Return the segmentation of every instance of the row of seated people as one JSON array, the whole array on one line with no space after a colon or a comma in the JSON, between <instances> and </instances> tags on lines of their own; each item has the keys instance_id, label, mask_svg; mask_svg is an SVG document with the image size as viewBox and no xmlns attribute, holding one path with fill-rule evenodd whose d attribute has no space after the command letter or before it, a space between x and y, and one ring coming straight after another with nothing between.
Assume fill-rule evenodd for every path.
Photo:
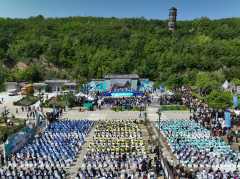
<instances>
[{"instance_id":1,"label":"row of seated people","mask_svg":"<svg viewBox=\"0 0 240 179\"><path fill-rule=\"evenodd\" d=\"M216 140L203 138L204 139L198 138L193 139L189 138L191 139L167 139L169 144L172 149L172 150L175 155L180 161L184 166L192 167L240 167L240 163L238 163L240 158L240 155L238 154L236 149L232 150L231 146L227 146L224 141L222 141L219 139ZM178 146L179 144L179 147L175 147Z\"/></svg>"},{"instance_id":2,"label":"row of seated people","mask_svg":"<svg viewBox=\"0 0 240 179\"><path fill-rule=\"evenodd\" d=\"M140 133L140 129L139 129L137 120L121 120L123 121L117 120L108 120L104 121L98 121L97 127L95 131L96 132L112 132L110 133L117 132L135 132Z\"/></svg>"},{"instance_id":3,"label":"row of seated people","mask_svg":"<svg viewBox=\"0 0 240 179\"><path fill-rule=\"evenodd\" d=\"M32 170L29 167L27 170L23 170L22 168L18 170L17 168L7 167L9 168L4 170L3 167L0 171L0 178L3 179L16 179L20 178L25 179L35 179L39 178L44 179L49 179L60 178L66 177L66 172L63 168L59 169L55 168L52 167L51 169L43 168L42 169L37 167Z\"/></svg>"},{"instance_id":4,"label":"row of seated people","mask_svg":"<svg viewBox=\"0 0 240 179\"><path fill-rule=\"evenodd\" d=\"M226 169L221 169L213 170L213 168L205 169L204 167L202 171L198 170L200 169L192 170L191 168L189 172L188 169L183 170L185 169L182 167L181 166L179 170L178 168L175 174L175 170L173 173L174 173L176 177L178 174L178 178L184 177L185 178L190 178L207 179L205 178L212 179L217 179L215 178L222 179L229 179L227 178L239 179L240 177L240 173L237 167L236 169L235 169L231 171L230 169L227 173L225 170Z\"/></svg>"},{"instance_id":5,"label":"row of seated people","mask_svg":"<svg viewBox=\"0 0 240 179\"><path fill-rule=\"evenodd\" d=\"M160 130L164 137L168 137L175 136L175 137L180 136L188 137L195 136L202 136L209 137L210 135L210 131L203 127L199 124L194 121L196 120L168 120L166 121L161 121L160 124ZM156 121L156 125L159 129L159 123L160 122Z\"/></svg>"},{"instance_id":6,"label":"row of seated people","mask_svg":"<svg viewBox=\"0 0 240 179\"><path fill-rule=\"evenodd\" d=\"M133 164L134 167L138 167L137 166L142 159L146 159L149 158L146 153L143 157L139 156L133 155L133 159L131 159L130 155L126 154L116 155L109 155L94 153L87 153L84 157L84 159L82 163L82 167L97 167L97 166L101 168L104 167L109 167L107 166L114 167L122 168L126 167L126 168L131 164Z\"/></svg>"},{"instance_id":7,"label":"row of seated people","mask_svg":"<svg viewBox=\"0 0 240 179\"><path fill-rule=\"evenodd\" d=\"M89 145L89 146L87 149L88 152L97 152L101 153L106 151L106 152L110 154L115 153L120 153L118 152L130 154L132 151L133 155L140 154L145 154L146 152L145 146L143 141L142 138L138 139L139 138L124 138L120 139L119 137L117 138L104 138L98 137L100 138L93 138Z\"/></svg>"},{"instance_id":8,"label":"row of seated people","mask_svg":"<svg viewBox=\"0 0 240 179\"><path fill-rule=\"evenodd\" d=\"M119 170L116 168L113 170L109 169L107 172L105 168L102 172L100 169L95 169L93 166L88 172L88 170L86 167L83 171L80 167L79 169L75 179L94 179L92 178L99 179L117 179L122 178L127 179L131 178L138 179L143 178L143 176L147 177L145 178L156 179L156 176L154 172L150 172L148 173L144 171L143 173L142 171L137 168L135 172L133 172L129 166L127 169Z\"/></svg>"},{"instance_id":9,"label":"row of seated people","mask_svg":"<svg viewBox=\"0 0 240 179\"><path fill-rule=\"evenodd\" d=\"M59 120L54 123L48 128L45 131L40 139L35 139L32 144L30 144L24 147L23 150L17 153L16 156L8 157L9 165L15 167L20 165L23 167L30 167L39 166L43 167L45 166L49 167L52 166L63 167L70 166L84 141L83 137L80 138L78 134L73 137L64 136L65 134L58 131L62 131L70 133L72 131L85 131L82 133L87 134L94 123L92 121L84 120L72 120L74 121L66 120ZM57 132L61 135L55 137L50 134Z\"/></svg>"}]
</instances>

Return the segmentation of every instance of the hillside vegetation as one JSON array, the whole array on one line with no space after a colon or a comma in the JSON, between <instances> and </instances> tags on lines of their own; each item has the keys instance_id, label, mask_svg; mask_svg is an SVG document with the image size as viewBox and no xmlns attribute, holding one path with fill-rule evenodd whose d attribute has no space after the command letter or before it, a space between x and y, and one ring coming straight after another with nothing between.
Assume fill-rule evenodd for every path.
<instances>
[{"instance_id":1,"label":"hillside vegetation","mask_svg":"<svg viewBox=\"0 0 240 179\"><path fill-rule=\"evenodd\" d=\"M240 18L232 18L216 20L209 20L207 17L197 18L191 21L177 21L176 30L172 32L168 30L167 26L168 20L146 20L144 17L140 18L125 18L119 19L115 18L85 17L51 18L44 19L40 14L39 16L26 19L20 19L0 18L0 84L7 80L27 80L33 82L55 77L62 78L67 78L78 80L88 80L92 78L101 78L106 73L136 73L142 78L146 77L171 86L178 85L194 85L202 87L207 83L200 80L208 78L208 86L217 85L225 80L236 80L240 79L240 74L239 70L240 62ZM28 66L19 70L16 64L20 62ZM12 64L11 69L5 68L6 64ZM51 65L60 71L51 70Z\"/></svg>"}]
</instances>

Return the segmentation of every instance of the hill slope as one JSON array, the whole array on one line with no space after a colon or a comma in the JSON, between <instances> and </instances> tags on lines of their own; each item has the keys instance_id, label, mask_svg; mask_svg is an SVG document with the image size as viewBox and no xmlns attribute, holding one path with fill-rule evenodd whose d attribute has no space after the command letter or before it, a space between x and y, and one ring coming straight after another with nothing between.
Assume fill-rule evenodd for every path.
<instances>
[{"instance_id":1,"label":"hill slope","mask_svg":"<svg viewBox=\"0 0 240 179\"><path fill-rule=\"evenodd\" d=\"M0 62L16 64L22 62L28 65L32 64L37 72L38 78L27 79L33 81L46 78L46 75L41 73L44 69L40 70L33 59L43 57L45 64L52 64L60 69L65 69L69 76L75 79L82 77L86 79L96 78L100 78L106 73L128 73L135 72L141 77L147 77L154 80L160 76L163 82L167 80L170 74L189 71L195 68L202 71L213 71L225 67L229 68L234 67L239 67L240 63L240 19L236 18L213 20L212 21L205 17L191 21L177 21L176 29L173 33L167 29L167 20L147 20L143 18L124 19L92 17L45 18L41 15L25 19L20 19L0 18ZM9 72L8 76L0 81L19 78ZM162 72L168 76L164 77ZM3 69L1 73L5 73Z\"/></svg>"}]
</instances>

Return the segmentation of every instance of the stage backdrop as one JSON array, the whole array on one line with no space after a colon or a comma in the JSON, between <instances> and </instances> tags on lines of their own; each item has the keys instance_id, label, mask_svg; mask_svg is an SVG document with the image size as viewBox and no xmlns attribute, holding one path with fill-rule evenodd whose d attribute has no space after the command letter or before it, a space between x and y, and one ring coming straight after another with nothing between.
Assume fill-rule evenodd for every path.
<instances>
[{"instance_id":1,"label":"stage backdrop","mask_svg":"<svg viewBox=\"0 0 240 179\"><path fill-rule=\"evenodd\" d=\"M31 128L27 127L23 129L22 132L21 132L17 135L15 135L8 139L9 143L6 145L5 146L5 154L6 156L11 155L13 154L21 148L27 143L32 141L34 138L34 132L33 128Z\"/></svg>"},{"instance_id":2,"label":"stage backdrop","mask_svg":"<svg viewBox=\"0 0 240 179\"><path fill-rule=\"evenodd\" d=\"M110 81L112 88L112 90L116 90L123 89L131 90L131 79L111 79Z\"/></svg>"}]
</instances>

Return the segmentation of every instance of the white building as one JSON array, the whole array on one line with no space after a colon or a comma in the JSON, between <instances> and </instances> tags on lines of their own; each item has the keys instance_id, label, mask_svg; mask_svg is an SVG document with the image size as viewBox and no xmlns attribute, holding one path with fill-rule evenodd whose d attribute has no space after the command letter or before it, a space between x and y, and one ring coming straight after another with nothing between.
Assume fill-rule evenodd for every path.
<instances>
[{"instance_id":1,"label":"white building","mask_svg":"<svg viewBox=\"0 0 240 179\"><path fill-rule=\"evenodd\" d=\"M47 84L47 92L60 92L61 90L61 85L65 85L67 86L66 91L72 91L74 92L78 90L78 83L76 82L72 82L71 80L65 79L50 79L52 80L47 80L43 83Z\"/></svg>"},{"instance_id":2,"label":"white building","mask_svg":"<svg viewBox=\"0 0 240 179\"><path fill-rule=\"evenodd\" d=\"M8 92L14 89L17 89L19 93L21 88L21 87L31 83L24 81L17 81L15 82L6 82L2 84L6 86L6 92Z\"/></svg>"},{"instance_id":3,"label":"white building","mask_svg":"<svg viewBox=\"0 0 240 179\"><path fill-rule=\"evenodd\" d=\"M61 85L65 85L67 86L66 91L71 91L73 92L78 91L78 83L76 82L72 82L71 80L65 79L49 79L51 80L41 81L39 83L35 83L31 84L34 86L34 93L39 93L39 92L36 87L38 86L42 86L41 92L43 93L48 92L52 93L54 92L58 92L62 91L61 89ZM21 87L25 85L30 84L29 82L18 81L16 82L4 82L6 83L2 84L6 86L6 92L8 92L11 90L16 89L20 92Z\"/></svg>"},{"instance_id":4,"label":"white building","mask_svg":"<svg viewBox=\"0 0 240 179\"><path fill-rule=\"evenodd\" d=\"M35 87L40 86L42 87L41 92L42 93L46 93L47 91L47 84L43 83L45 82L40 82L38 83L33 83L34 91L34 93L39 93L38 89Z\"/></svg>"}]
</instances>

